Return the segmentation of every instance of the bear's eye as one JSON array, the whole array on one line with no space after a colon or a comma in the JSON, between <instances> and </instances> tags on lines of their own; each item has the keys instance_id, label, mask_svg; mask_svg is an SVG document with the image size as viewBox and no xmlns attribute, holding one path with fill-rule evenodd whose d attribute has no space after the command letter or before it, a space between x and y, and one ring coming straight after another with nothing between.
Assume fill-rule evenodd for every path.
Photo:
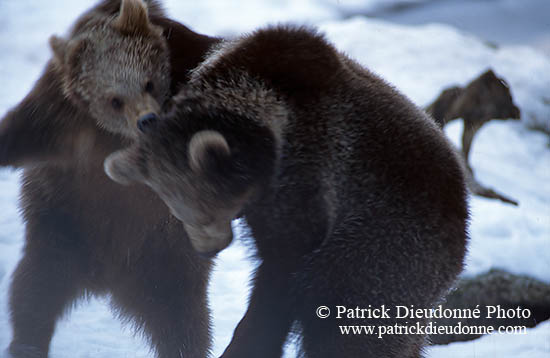
<instances>
[{"instance_id":1,"label":"bear's eye","mask_svg":"<svg viewBox=\"0 0 550 358\"><path fill-rule=\"evenodd\" d=\"M154 90L154 86L153 82L149 81L145 84L145 92L150 93L152 93Z\"/></svg>"},{"instance_id":2,"label":"bear's eye","mask_svg":"<svg viewBox=\"0 0 550 358\"><path fill-rule=\"evenodd\" d=\"M124 103L121 99L117 97L113 97L111 100L111 104L112 106L115 110L119 110L123 107Z\"/></svg>"}]
</instances>

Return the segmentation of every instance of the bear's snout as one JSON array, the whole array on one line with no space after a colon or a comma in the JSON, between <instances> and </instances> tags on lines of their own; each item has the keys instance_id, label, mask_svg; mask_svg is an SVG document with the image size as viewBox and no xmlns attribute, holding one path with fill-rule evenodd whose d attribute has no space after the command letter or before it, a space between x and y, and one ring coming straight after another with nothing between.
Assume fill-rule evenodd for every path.
<instances>
[{"instance_id":1,"label":"bear's snout","mask_svg":"<svg viewBox=\"0 0 550 358\"><path fill-rule=\"evenodd\" d=\"M206 226L200 227L184 224L185 229L187 232L193 247L197 253L203 256L212 257L227 247L232 242L233 236L231 226L231 222L225 223L218 223Z\"/></svg>"},{"instance_id":2,"label":"bear's snout","mask_svg":"<svg viewBox=\"0 0 550 358\"><path fill-rule=\"evenodd\" d=\"M146 114L142 116L138 119L137 124L139 130L144 133L154 125L154 124L158 119L158 117L156 113L151 112Z\"/></svg>"}]
</instances>

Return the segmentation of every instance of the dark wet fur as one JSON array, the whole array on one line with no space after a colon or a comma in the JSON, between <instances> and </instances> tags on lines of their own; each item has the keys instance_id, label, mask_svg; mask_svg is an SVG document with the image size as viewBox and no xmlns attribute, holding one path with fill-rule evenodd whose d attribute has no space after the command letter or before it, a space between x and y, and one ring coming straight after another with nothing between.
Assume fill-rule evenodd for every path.
<instances>
[{"instance_id":1,"label":"dark wet fur","mask_svg":"<svg viewBox=\"0 0 550 358\"><path fill-rule=\"evenodd\" d=\"M151 129L128 154L127 160L139 168L140 176L159 193L169 195L185 185L184 195L196 196L203 206L212 210L233 202L251 187L254 193L240 211L249 224L260 264L252 280L253 288L247 312L237 327L223 358L281 357L283 344L293 326L300 328L303 357L420 357L425 338L421 335L353 336L340 334L338 325L391 325L398 323L395 319L365 320L334 318L336 304L352 308L385 305L393 310L396 305L433 306L447 292L462 269L465 251L468 213L463 172L453 149L434 122L405 97L379 78L336 50L320 35L308 29L281 26L260 30L211 55L213 60L198 68L176 99L174 112ZM194 174L188 164L189 142L195 132L211 130L221 133L229 145L231 156L214 148L203 157L201 174ZM329 319L319 319L314 312L321 304L330 307L333 313ZM168 181L176 187L164 186Z\"/></svg>"}]
</instances>

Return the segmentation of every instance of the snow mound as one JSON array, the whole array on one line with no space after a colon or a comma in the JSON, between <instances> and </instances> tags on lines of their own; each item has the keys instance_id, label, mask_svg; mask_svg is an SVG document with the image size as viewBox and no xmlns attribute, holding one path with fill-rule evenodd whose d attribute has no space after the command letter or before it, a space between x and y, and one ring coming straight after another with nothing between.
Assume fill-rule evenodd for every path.
<instances>
[{"instance_id":1,"label":"snow mound","mask_svg":"<svg viewBox=\"0 0 550 358\"><path fill-rule=\"evenodd\" d=\"M235 1L211 0L196 2L191 6L186 2L178 0L166 0L164 4L169 13L180 19L197 31L201 31L210 34L225 35L234 35L253 30L268 23L291 22L302 24L314 24L331 19L336 19L356 13L370 13L399 6L415 5L433 0L302 0L298 1L288 0L270 0L266 1L246 0ZM220 14L231 14L228 16L220 16Z\"/></svg>"},{"instance_id":2,"label":"snow mound","mask_svg":"<svg viewBox=\"0 0 550 358\"><path fill-rule=\"evenodd\" d=\"M433 24L418 26L401 26L378 20L355 17L344 21L328 21L320 24L320 28L326 32L328 37L340 49L386 79L400 89L419 105L426 106L434 100L444 88L454 85L463 86L489 68L493 68L496 73L508 82L515 102L522 112L522 120L530 127L541 128L550 134L550 58L528 47L518 46L508 46L497 48L485 43L474 37L442 24Z\"/></svg>"}]
</instances>

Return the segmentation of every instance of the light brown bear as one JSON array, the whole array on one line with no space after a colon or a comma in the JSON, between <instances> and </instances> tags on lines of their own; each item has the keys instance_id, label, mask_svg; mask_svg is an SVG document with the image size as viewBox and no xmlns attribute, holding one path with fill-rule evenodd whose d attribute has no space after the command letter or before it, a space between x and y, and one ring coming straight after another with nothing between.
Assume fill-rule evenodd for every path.
<instances>
[{"instance_id":1,"label":"light brown bear","mask_svg":"<svg viewBox=\"0 0 550 358\"><path fill-rule=\"evenodd\" d=\"M151 122L135 144L110 156L105 163L106 172L120 183L142 182L154 189L183 223L196 250L212 254L224 249L232 239L230 220L243 215L249 225L261 262L255 274L248 310L236 329L223 358L280 358L284 342L293 326L300 329L304 358L372 357L419 357L426 338L422 333L386 330L384 334L343 334L340 326L373 325L377 333L384 327L425 325L426 318L396 319L396 305L429 309L446 293L462 268L466 245L468 214L464 178L456 153L434 121L391 86L338 51L320 35L308 29L280 26L263 29L220 46L195 70L189 82L176 97L174 110L160 120ZM353 314L355 308L376 309L375 317L362 319Z\"/></svg>"},{"instance_id":2,"label":"light brown bear","mask_svg":"<svg viewBox=\"0 0 550 358\"><path fill-rule=\"evenodd\" d=\"M67 38L51 37L53 57L30 93L0 121L0 165L24 168L21 206L26 227L24 254L13 275L9 302L13 335L8 354L13 357L46 357L57 319L78 299L91 294L111 294L114 311L123 319L130 322L149 339L158 357L206 357L211 344L209 311L206 302L206 292L211 262L198 256L191 247L181 223L170 215L165 206L152 191L142 187L122 187L111 181L103 172L103 161L108 154L129 144L136 136L136 122L146 123L155 117L171 94L187 79L187 71L196 65L216 39L194 33L184 26L167 18L156 1L105 0L82 15L74 25Z\"/></svg>"}]
</instances>

